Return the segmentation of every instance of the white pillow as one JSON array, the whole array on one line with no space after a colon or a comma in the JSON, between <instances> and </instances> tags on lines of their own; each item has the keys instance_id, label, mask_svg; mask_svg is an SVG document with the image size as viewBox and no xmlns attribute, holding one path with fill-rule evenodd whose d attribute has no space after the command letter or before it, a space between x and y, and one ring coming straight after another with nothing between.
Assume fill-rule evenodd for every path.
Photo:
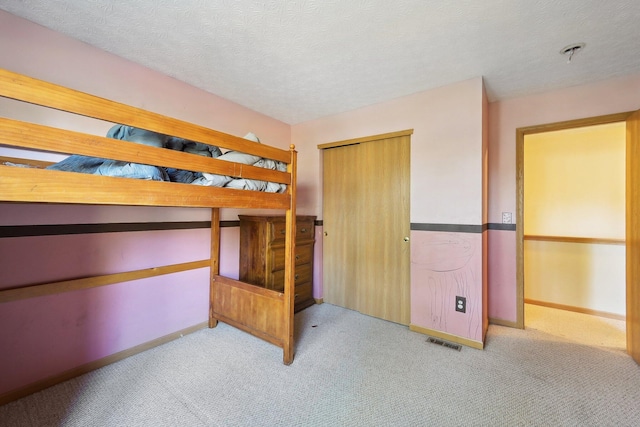
<instances>
[{"instance_id":1,"label":"white pillow","mask_svg":"<svg viewBox=\"0 0 640 427\"><path fill-rule=\"evenodd\" d=\"M243 190L262 191L266 188L267 183L264 181L249 179L245 179L241 178L239 179L234 179L229 182L225 185L226 188L230 188Z\"/></svg>"},{"instance_id":2,"label":"white pillow","mask_svg":"<svg viewBox=\"0 0 640 427\"><path fill-rule=\"evenodd\" d=\"M259 156L243 153L235 151L229 151L217 157L217 159L250 165L252 165L261 159ZM254 133L250 132L245 135L244 139L250 140L254 142L260 143L259 139Z\"/></svg>"},{"instance_id":3,"label":"white pillow","mask_svg":"<svg viewBox=\"0 0 640 427\"><path fill-rule=\"evenodd\" d=\"M219 187L223 187L232 180L232 177L228 176L207 173L203 172L201 177L195 180L193 183L199 185L212 186Z\"/></svg>"},{"instance_id":4,"label":"white pillow","mask_svg":"<svg viewBox=\"0 0 640 427\"><path fill-rule=\"evenodd\" d=\"M260 143L260 141L258 137L252 132L248 132L244 137L244 139L250 140L255 142Z\"/></svg>"},{"instance_id":5,"label":"white pillow","mask_svg":"<svg viewBox=\"0 0 640 427\"><path fill-rule=\"evenodd\" d=\"M259 180L254 183L245 183L243 179L234 180L232 176L228 176L206 173L202 173L202 178L198 179L195 183L199 185L204 185L221 187L228 186L231 188L244 189L257 189L263 185ZM233 151L229 151L217 157L217 159L227 161L250 165L253 165L261 159L259 156ZM259 139L254 133L250 132L245 135L244 139L250 140L255 142L260 143Z\"/></svg>"},{"instance_id":6,"label":"white pillow","mask_svg":"<svg viewBox=\"0 0 640 427\"><path fill-rule=\"evenodd\" d=\"M218 160L222 160L239 163L250 165L252 165L258 161L261 157L248 154L235 151L229 151L218 157L217 158Z\"/></svg>"}]
</instances>

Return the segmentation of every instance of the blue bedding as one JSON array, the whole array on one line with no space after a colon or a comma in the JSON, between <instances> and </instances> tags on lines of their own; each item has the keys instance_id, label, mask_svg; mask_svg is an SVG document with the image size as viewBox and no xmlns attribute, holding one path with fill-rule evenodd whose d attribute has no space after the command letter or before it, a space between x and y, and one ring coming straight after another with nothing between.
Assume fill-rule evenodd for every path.
<instances>
[{"instance_id":1,"label":"blue bedding","mask_svg":"<svg viewBox=\"0 0 640 427\"><path fill-rule=\"evenodd\" d=\"M282 192L286 191L286 185L277 183L231 177L227 176L176 169L79 155L72 155L67 158L55 164L46 167L47 169L77 172L100 175L162 181L167 181L209 186L227 187L269 192ZM239 152L229 151L223 154L218 147L123 125L115 125L106 133L108 138L123 140L161 148L165 148L235 162L276 170L286 171L286 164L279 162ZM252 133L248 133L244 138L257 142L261 141Z\"/></svg>"},{"instance_id":2,"label":"blue bedding","mask_svg":"<svg viewBox=\"0 0 640 427\"><path fill-rule=\"evenodd\" d=\"M55 164L48 166L47 169L78 172L91 174L152 180L190 183L203 175L201 173L169 168L163 168L149 165L98 158L79 155L72 155L67 158ZM217 157L222 154L219 148L196 142L123 125L115 125L107 133L108 138L123 140L161 148L166 148L211 157Z\"/></svg>"}]
</instances>

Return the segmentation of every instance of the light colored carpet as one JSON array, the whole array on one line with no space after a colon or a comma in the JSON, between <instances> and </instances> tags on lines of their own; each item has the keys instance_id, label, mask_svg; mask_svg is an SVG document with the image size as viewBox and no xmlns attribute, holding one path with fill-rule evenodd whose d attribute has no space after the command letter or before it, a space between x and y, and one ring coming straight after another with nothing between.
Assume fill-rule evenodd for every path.
<instances>
[{"instance_id":1,"label":"light colored carpet","mask_svg":"<svg viewBox=\"0 0 640 427\"><path fill-rule=\"evenodd\" d=\"M525 304L525 328L535 330L580 344L596 346L606 348L622 350L626 350L626 326L625 321L606 318L586 314L529 304Z\"/></svg>"},{"instance_id":2,"label":"light colored carpet","mask_svg":"<svg viewBox=\"0 0 640 427\"><path fill-rule=\"evenodd\" d=\"M425 336L411 331L406 327L369 317L324 303L296 314L297 353L293 365L284 367L280 349L224 324L214 329L206 329L20 400L0 407L0 425L5 426L421 426L636 426L640 424L640 368L623 350L610 347L587 346L531 327L523 330L490 325L485 350L466 348L458 351L428 343Z\"/></svg>"}]
</instances>

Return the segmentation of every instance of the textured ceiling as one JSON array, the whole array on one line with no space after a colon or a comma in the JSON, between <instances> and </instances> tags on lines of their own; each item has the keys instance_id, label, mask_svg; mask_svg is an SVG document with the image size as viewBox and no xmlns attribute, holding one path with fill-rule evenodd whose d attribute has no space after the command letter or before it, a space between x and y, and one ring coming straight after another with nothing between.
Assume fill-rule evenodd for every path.
<instances>
[{"instance_id":1,"label":"textured ceiling","mask_svg":"<svg viewBox=\"0 0 640 427\"><path fill-rule=\"evenodd\" d=\"M525 95L640 72L640 0L441 0L145 0L125 1L103 0L0 0L0 8L7 11L290 124L295 124L483 75L490 101ZM565 45L586 42L586 48L575 56L570 64L559 52Z\"/></svg>"}]
</instances>

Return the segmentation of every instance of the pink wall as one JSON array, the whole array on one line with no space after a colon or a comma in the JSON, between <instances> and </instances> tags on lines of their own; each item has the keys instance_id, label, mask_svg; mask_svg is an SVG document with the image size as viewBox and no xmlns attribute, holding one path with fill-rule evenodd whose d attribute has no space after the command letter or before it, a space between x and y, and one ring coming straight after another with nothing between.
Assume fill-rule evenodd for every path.
<instances>
[{"instance_id":1,"label":"pink wall","mask_svg":"<svg viewBox=\"0 0 640 427\"><path fill-rule=\"evenodd\" d=\"M147 279L123 283L106 287L68 293L63 296L55 295L36 298L30 300L5 303L0 311L0 323L12 326L10 331L5 325L0 332L0 338L2 342L0 394L10 391L148 341L154 337L163 336L202 322L208 310L207 298L202 298L202 286L207 280L208 272L205 268L193 271L164 276L160 279ZM153 316L149 316L149 307L153 307Z\"/></svg>"},{"instance_id":2,"label":"pink wall","mask_svg":"<svg viewBox=\"0 0 640 427\"><path fill-rule=\"evenodd\" d=\"M515 221L516 199L516 175L515 140L517 128L558 122L635 110L640 109L640 74L566 89L492 103L489 108L489 223L501 223L501 212L513 212ZM489 238L489 318L516 322L515 232L492 231Z\"/></svg>"},{"instance_id":3,"label":"pink wall","mask_svg":"<svg viewBox=\"0 0 640 427\"><path fill-rule=\"evenodd\" d=\"M490 318L504 320L511 322L515 322L517 313L516 300L516 288L515 284L516 276L516 264L515 260L516 246L515 231L492 230L488 230L488 313Z\"/></svg>"},{"instance_id":4,"label":"pink wall","mask_svg":"<svg viewBox=\"0 0 640 427\"><path fill-rule=\"evenodd\" d=\"M483 267L482 262L483 254L482 233L453 233L445 232L411 231L411 274L412 278L411 297L411 324L436 331L444 332L455 336L482 343L484 336L484 309L482 296L483 290L482 283ZM467 305L465 313L458 312L453 309L456 295L466 297Z\"/></svg>"},{"instance_id":5,"label":"pink wall","mask_svg":"<svg viewBox=\"0 0 640 427\"><path fill-rule=\"evenodd\" d=\"M7 392L100 358L206 321L208 313L208 268L81 291L0 304L0 394ZM267 144L288 148L291 141L290 126L226 100L4 12L0 11L0 67L62 85L240 136L252 130ZM0 286L5 287L79 277L86 274L100 274L203 259L209 255L209 229L175 231L114 233L20 238L0 238ZM0 225L199 221L209 221L211 212L206 209L38 205L34 204L0 204ZM74 116L0 98L0 110L3 116L19 119L28 118L44 124L49 123L103 136L111 124ZM222 228L221 273L236 278L238 274L238 228ZM236 211L222 210L223 220L237 220ZM0 155L13 155L2 149Z\"/></svg>"}]
</instances>

